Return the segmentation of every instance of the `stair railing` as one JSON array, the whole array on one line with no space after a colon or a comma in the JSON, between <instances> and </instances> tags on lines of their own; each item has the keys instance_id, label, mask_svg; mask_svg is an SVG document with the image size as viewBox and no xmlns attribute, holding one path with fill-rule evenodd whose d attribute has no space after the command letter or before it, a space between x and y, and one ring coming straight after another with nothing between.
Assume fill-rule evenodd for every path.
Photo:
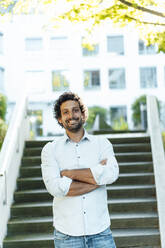
<instances>
[{"instance_id":1,"label":"stair railing","mask_svg":"<svg viewBox=\"0 0 165 248\"><path fill-rule=\"evenodd\" d=\"M19 173L19 169L21 162L24 146L25 141L29 135L29 120L27 115L28 99L24 96L17 102L12 115L4 142L3 143L2 148L0 154L0 247L2 247L4 237L7 233L7 224L10 217L10 209L13 201L13 197L16 186L16 181Z\"/></svg>"},{"instance_id":2,"label":"stair railing","mask_svg":"<svg viewBox=\"0 0 165 248\"><path fill-rule=\"evenodd\" d=\"M161 248L165 248L165 156L161 134L159 117L158 108L156 98L153 96L147 96L147 113L148 125L148 129L150 136L151 142L152 154L154 170L155 180L156 190L157 200L157 204L159 219L159 225L161 244Z\"/></svg>"}]
</instances>

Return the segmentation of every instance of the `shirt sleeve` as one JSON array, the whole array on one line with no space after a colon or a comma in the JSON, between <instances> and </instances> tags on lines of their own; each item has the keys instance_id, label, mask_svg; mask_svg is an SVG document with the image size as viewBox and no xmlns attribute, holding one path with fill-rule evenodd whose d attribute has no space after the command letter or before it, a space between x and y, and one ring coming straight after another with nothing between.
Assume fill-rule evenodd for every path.
<instances>
[{"instance_id":1,"label":"shirt sleeve","mask_svg":"<svg viewBox=\"0 0 165 248\"><path fill-rule=\"evenodd\" d=\"M43 148L41 154L41 168L43 180L46 187L48 191L52 196L61 197L65 196L68 192L70 187L71 182L72 184L72 179L71 179L67 177L61 177L60 174L60 170L54 155L55 152L53 148L53 143L49 142Z\"/></svg>"},{"instance_id":2,"label":"shirt sleeve","mask_svg":"<svg viewBox=\"0 0 165 248\"><path fill-rule=\"evenodd\" d=\"M100 161L106 159L107 159L107 161L106 165L99 164L95 165L90 168L93 176L97 184L100 185L111 184L116 181L119 175L119 167L116 159L114 153L112 145L106 138L100 138L100 157Z\"/></svg>"}]
</instances>

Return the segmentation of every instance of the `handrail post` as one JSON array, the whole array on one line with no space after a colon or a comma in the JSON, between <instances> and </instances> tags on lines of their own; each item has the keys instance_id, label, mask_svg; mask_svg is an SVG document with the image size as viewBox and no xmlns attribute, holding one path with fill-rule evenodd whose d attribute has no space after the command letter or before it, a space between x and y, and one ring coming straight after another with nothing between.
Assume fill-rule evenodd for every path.
<instances>
[{"instance_id":1,"label":"handrail post","mask_svg":"<svg viewBox=\"0 0 165 248\"><path fill-rule=\"evenodd\" d=\"M155 180L156 190L157 201L157 205L159 218L159 226L160 232L161 248L165 248L165 156L162 139L160 128L159 116L156 98L153 96L147 96L147 102L148 128L151 140L151 144L153 161Z\"/></svg>"}]
</instances>

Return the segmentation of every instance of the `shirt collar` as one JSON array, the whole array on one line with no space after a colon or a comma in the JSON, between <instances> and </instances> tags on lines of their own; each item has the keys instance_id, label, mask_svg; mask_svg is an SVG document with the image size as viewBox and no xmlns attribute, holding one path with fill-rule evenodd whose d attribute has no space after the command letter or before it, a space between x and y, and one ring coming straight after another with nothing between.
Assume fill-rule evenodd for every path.
<instances>
[{"instance_id":1,"label":"shirt collar","mask_svg":"<svg viewBox=\"0 0 165 248\"><path fill-rule=\"evenodd\" d=\"M81 140L81 141L85 140L89 140L90 142L90 136L84 128L84 135ZM64 140L67 144L68 141L70 141L70 139L65 131L64 136Z\"/></svg>"}]
</instances>

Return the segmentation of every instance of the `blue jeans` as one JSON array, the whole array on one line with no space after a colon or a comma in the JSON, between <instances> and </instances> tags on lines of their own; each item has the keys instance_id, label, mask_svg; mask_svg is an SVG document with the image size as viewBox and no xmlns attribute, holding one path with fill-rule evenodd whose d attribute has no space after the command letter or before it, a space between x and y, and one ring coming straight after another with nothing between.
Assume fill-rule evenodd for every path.
<instances>
[{"instance_id":1,"label":"blue jeans","mask_svg":"<svg viewBox=\"0 0 165 248\"><path fill-rule=\"evenodd\" d=\"M54 240L55 248L116 248L116 247L110 228L107 228L107 229L100 233L99 234L82 236L71 236L64 234L60 232L55 229L54 234Z\"/></svg>"}]
</instances>

